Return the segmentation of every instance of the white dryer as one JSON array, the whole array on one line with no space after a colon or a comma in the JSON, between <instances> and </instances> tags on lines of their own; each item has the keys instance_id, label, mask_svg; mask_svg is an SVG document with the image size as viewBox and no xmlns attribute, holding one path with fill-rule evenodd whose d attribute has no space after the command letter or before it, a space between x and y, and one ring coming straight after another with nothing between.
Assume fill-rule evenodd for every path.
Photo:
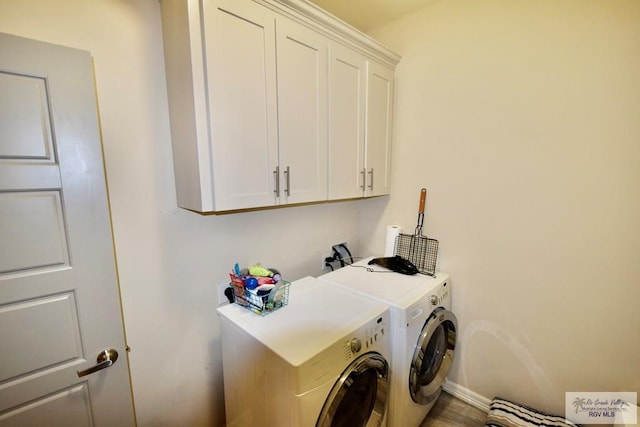
<instances>
[{"instance_id":1,"label":"white dryer","mask_svg":"<svg viewBox=\"0 0 640 427\"><path fill-rule=\"evenodd\" d=\"M290 427L377 427L386 426L388 404L391 345L389 333L390 313L387 305L311 277L307 277L291 283L288 305L263 317L233 303L217 309L221 320L224 387L227 427L241 426Z\"/></svg>"},{"instance_id":2,"label":"white dryer","mask_svg":"<svg viewBox=\"0 0 640 427\"><path fill-rule=\"evenodd\" d=\"M453 361L456 340L457 320L451 309L451 292L448 274L438 272L435 277L420 274L411 276L399 274L376 265L368 265L369 258L321 276L320 280L340 285L357 293L387 304L391 311L391 325L392 351L390 403L388 423L388 427L417 427L434 405L441 392L444 383Z\"/></svg>"}]
</instances>

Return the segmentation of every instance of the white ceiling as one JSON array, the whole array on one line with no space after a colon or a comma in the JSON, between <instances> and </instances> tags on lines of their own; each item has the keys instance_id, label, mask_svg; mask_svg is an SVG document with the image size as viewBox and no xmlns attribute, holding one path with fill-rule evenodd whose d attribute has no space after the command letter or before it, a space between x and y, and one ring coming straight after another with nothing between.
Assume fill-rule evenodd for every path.
<instances>
[{"instance_id":1,"label":"white ceiling","mask_svg":"<svg viewBox=\"0 0 640 427\"><path fill-rule=\"evenodd\" d=\"M399 18L405 15L417 11L435 0L308 0L358 29L364 32Z\"/></svg>"}]
</instances>

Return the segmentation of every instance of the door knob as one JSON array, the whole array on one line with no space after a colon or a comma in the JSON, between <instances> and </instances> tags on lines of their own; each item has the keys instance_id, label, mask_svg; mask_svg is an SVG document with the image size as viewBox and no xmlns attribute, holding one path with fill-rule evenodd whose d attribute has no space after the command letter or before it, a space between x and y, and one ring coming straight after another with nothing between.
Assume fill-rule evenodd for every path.
<instances>
[{"instance_id":1,"label":"door knob","mask_svg":"<svg viewBox=\"0 0 640 427\"><path fill-rule=\"evenodd\" d=\"M109 348L99 353L96 360L97 364L85 370L77 371L78 377L82 377L93 373L111 366L116 362L118 357L118 353L115 349Z\"/></svg>"}]
</instances>

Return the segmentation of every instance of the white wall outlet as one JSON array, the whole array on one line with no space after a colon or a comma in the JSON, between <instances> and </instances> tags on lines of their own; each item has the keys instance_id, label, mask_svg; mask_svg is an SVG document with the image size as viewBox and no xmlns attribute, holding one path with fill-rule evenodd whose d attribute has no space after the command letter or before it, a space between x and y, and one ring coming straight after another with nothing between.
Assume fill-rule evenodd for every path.
<instances>
[{"instance_id":1,"label":"white wall outlet","mask_svg":"<svg viewBox=\"0 0 640 427\"><path fill-rule=\"evenodd\" d=\"M223 306L221 305L229 304L229 301L224 292L226 288L230 286L229 282L219 283L217 290L218 288L218 306Z\"/></svg>"}]
</instances>

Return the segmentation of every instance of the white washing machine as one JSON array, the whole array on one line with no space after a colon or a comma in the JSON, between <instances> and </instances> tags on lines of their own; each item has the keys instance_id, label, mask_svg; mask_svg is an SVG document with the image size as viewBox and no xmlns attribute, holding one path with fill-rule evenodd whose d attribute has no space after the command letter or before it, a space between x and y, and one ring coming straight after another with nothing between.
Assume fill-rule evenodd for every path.
<instances>
[{"instance_id":1,"label":"white washing machine","mask_svg":"<svg viewBox=\"0 0 640 427\"><path fill-rule=\"evenodd\" d=\"M235 304L219 307L217 311L221 320L224 387L227 427L243 426L300 427L377 427L386 426L390 380L391 338L389 334L390 311L387 305L311 277L307 277L291 283L288 305L263 317Z\"/></svg>"},{"instance_id":2,"label":"white washing machine","mask_svg":"<svg viewBox=\"0 0 640 427\"><path fill-rule=\"evenodd\" d=\"M391 311L391 327L392 349L390 404L388 423L388 427L417 427L434 405L439 396L453 361L456 339L457 321L455 316L451 311L451 287L448 274L437 273L435 277L419 274L411 276L393 272L376 265L368 265L369 258L321 276L319 279L345 287L357 293L387 304Z\"/></svg>"}]
</instances>

